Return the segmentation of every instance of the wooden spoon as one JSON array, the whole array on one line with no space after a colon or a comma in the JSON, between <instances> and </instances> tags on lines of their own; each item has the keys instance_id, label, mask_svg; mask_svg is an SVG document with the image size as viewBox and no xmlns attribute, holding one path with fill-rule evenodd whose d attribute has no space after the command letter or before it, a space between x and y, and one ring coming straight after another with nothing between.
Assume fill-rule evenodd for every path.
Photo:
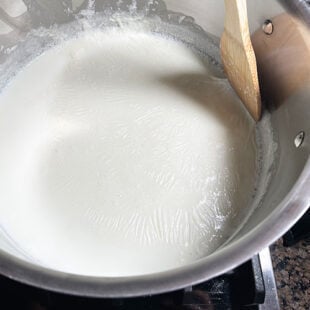
<instances>
[{"instance_id":1,"label":"wooden spoon","mask_svg":"<svg viewBox=\"0 0 310 310\"><path fill-rule=\"evenodd\" d=\"M258 78L255 54L252 46L248 24L246 0L225 0L226 13L225 20L224 32L221 39L221 55L223 64L229 81L232 86L253 118L257 121L261 118L261 99Z\"/></svg>"}]
</instances>

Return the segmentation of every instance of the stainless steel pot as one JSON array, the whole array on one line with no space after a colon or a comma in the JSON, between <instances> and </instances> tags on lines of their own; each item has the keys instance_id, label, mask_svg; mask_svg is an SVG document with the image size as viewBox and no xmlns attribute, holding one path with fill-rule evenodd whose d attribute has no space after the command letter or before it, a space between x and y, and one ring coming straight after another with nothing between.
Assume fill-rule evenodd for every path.
<instances>
[{"instance_id":1,"label":"stainless steel pot","mask_svg":"<svg viewBox=\"0 0 310 310\"><path fill-rule=\"evenodd\" d=\"M6 235L0 233L0 272L8 277L33 285L51 290L87 296L110 297L116 297L137 296L171 291L204 281L232 269L275 241L289 229L302 215L310 205L310 110L309 106L310 94L310 82L308 87L304 88L287 99L277 108L272 111L271 116L273 129L278 136L278 161L269 187L265 195L263 203L255 211L241 230L225 245L210 255L184 267L160 273L143 276L116 278L92 277L72 275L44 268L25 260L18 256ZM115 6L117 1L101 0L94 1L74 0L57 1L37 0L0 0L0 62L9 63L11 50L31 29L39 26L48 27L55 23L59 24L68 22L74 18L74 14L93 2L97 10ZM160 5L163 13L168 10L182 13L195 19L197 24L215 36L219 37L223 29L224 9L224 1L212 0L173 0L157 1L137 0L137 5L152 4ZM283 7L273 0L265 1L248 0L248 7L251 32L260 28L264 21L284 11Z\"/></svg>"}]
</instances>

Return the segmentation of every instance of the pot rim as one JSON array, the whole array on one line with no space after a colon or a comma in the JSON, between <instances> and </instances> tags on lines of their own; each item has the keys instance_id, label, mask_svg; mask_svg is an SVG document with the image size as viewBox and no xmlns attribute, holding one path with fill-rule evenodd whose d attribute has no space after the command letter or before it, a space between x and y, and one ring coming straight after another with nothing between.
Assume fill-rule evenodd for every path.
<instances>
[{"instance_id":1,"label":"pot rim","mask_svg":"<svg viewBox=\"0 0 310 310\"><path fill-rule=\"evenodd\" d=\"M0 273L10 278L26 284L47 290L81 296L110 298L133 297L163 293L185 288L208 280L226 272L236 267L249 259L254 255L280 238L290 227L294 225L310 206L310 156L301 174L291 190L270 215L259 225L237 240L208 256L188 265L167 271L147 275L124 277L103 277L81 276L53 270L20 259L0 249Z\"/></svg>"}]
</instances>

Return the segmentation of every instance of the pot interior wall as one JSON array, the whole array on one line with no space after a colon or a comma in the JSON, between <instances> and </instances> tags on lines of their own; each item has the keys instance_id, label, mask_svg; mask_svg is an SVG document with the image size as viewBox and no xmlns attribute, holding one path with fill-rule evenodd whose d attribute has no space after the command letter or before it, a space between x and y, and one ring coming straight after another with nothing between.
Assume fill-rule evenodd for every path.
<instances>
[{"instance_id":1,"label":"pot interior wall","mask_svg":"<svg viewBox=\"0 0 310 310\"><path fill-rule=\"evenodd\" d=\"M310 115L309 106L310 88L307 86L287 99L277 108L272 111L272 121L273 129L278 138L278 144L277 167L275 171L270 185L262 203L254 212L251 217L243 228L234 239L236 240L255 228L268 218L272 212L280 212L281 208L279 205L286 195L294 193L293 188L305 167L309 158L310 148L309 138L310 130ZM298 134L302 134L303 143L298 147ZM294 215L288 213L287 216L289 217ZM307 199L307 192L304 198Z\"/></svg>"}]
</instances>

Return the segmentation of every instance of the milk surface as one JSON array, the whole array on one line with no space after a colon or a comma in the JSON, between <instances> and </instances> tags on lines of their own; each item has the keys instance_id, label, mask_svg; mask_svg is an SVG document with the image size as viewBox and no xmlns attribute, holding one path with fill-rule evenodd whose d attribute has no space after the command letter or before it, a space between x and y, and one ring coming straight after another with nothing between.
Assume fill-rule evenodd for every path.
<instances>
[{"instance_id":1,"label":"milk surface","mask_svg":"<svg viewBox=\"0 0 310 310\"><path fill-rule=\"evenodd\" d=\"M29 260L49 268L76 274L99 276L120 276L139 275L162 271L188 264L211 253L230 237L242 220L241 215L250 203L254 188L256 159L254 125L225 79L216 76L208 59L179 41L138 30L111 29L103 31L89 31L47 51L23 68L0 94L0 225Z\"/></svg>"}]
</instances>

